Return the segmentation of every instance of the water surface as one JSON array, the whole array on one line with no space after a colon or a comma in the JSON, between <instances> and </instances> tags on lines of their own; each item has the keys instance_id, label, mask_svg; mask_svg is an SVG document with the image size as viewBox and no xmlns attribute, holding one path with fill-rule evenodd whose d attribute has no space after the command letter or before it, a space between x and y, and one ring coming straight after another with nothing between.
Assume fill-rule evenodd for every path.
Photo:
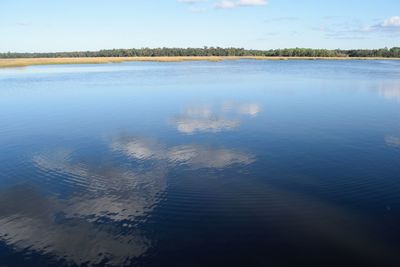
<instances>
[{"instance_id":1,"label":"water surface","mask_svg":"<svg viewBox=\"0 0 400 267\"><path fill-rule=\"evenodd\" d=\"M241 60L217 62L144 63L136 62L118 64L41 66L0 70L0 266L327 266L400 266L400 61L268 61Z\"/></svg>"}]
</instances>

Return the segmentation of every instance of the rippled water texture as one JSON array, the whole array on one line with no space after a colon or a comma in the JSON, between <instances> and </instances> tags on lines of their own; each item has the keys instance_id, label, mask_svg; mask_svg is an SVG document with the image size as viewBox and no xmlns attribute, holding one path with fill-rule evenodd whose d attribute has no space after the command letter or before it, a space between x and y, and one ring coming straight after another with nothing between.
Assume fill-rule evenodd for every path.
<instances>
[{"instance_id":1,"label":"rippled water texture","mask_svg":"<svg viewBox=\"0 0 400 267\"><path fill-rule=\"evenodd\" d=\"M366 266L400 266L400 61L261 61L241 60L218 62L144 63L43 66L0 70L0 266L103 266Z\"/></svg>"}]
</instances>

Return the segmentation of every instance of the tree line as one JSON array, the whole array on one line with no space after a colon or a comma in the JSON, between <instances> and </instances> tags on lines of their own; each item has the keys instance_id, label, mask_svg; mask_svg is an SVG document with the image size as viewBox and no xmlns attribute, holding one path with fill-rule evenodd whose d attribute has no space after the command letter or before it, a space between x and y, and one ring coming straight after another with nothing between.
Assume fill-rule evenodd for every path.
<instances>
[{"instance_id":1,"label":"tree line","mask_svg":"<svg viewBox=\"0 0 400 267\"><path fill-rule=\"evenodd\" d=\"M165 57L188 56L245 56L298 57L388 57L386 58L400 57L400 47L376 49L366 49L344 50L338 49L334 50L322 49L300 48L273 49L269 50L249 50L241 48L202 47L204 48L163 48L115 49L92 51L61 52L41 53L15 53L11 52L5 53L0 53L0 58L49 58L72 57Z\"/></svg>"}]
</instances>

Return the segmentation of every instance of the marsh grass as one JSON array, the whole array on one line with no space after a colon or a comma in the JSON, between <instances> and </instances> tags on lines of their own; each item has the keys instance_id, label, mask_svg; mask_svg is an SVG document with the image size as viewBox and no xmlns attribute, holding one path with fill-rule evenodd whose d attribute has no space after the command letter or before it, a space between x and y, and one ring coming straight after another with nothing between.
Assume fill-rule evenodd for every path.
<instances>
[{"instance_id":1,"label":"marsh grass","mask_svg":"<svg viewBox=\"0 0 400 267\"><path fill-rule=\"evenodd\" d=\"M337 57L273 57L251 56L245 56L241 57L237 56L228 56L224 57L214 56L191 56L189 57L92 57L70 58L29 58L7 59L0 59L0 67L4 68L9 67L23 67L33 65L44 65L67 64L95 64L116 63L133 61L160 62L172 62L195 61L211 61L234 60L242 59L265 60L400 60L399 58L375 58L367 57L363 58Z\"/></svg>"}]
</instances>

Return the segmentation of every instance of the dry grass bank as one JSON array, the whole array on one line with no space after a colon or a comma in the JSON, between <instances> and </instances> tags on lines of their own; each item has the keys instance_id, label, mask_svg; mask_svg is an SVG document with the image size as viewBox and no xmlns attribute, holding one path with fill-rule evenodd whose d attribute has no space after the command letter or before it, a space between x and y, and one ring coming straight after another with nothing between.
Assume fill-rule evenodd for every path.
<instances>
[{"instance_id":1,"label":"dry grass bank","mask_svg":"<svg viewBox=\"0 0 400 267\"><path fill-rule=\"evenodd\" d=\"M0 67L21 67L33 65L43 65L66 64L93 64L116 63L132 61L166 62L198 61L214 61L231 60L244 59L267 60L400 60L400 58L357 58L335 57L326 57L328 58L320 57L268 57L248 56L242 57L230 56L226 57L210 56L201 56L197 57L191 56L193 57L99 57L65 58L30 58L8 59L0 59Z\"/></svg>"}]
</instances>

